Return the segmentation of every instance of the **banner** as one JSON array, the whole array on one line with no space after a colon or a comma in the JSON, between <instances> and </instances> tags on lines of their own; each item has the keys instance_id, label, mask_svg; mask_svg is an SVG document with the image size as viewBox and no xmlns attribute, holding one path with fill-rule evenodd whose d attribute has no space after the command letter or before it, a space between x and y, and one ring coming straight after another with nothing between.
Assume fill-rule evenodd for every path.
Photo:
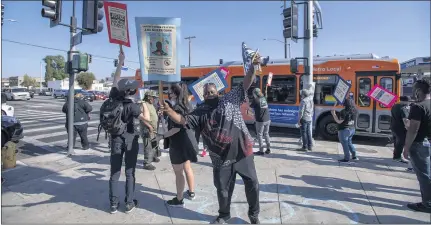
<instances>
[{"instance_id":1,"label":"banner","mask_svg":"<svg viewBox=\"0 0 431 225\"><path fill-rule=\"evenodd\" d=\"M372 98L378 102L382 104L386 107L390 108L397 100L397 96L394 94L378 85L375 85L366 95Z\"/></svg>"},{"instance_id":2,"label":"banner","mask_svg":"<svg viewBox=\"0 0 431 225\"><path fill-rule=\"evenodd\" d=\"M130 42L129 35L127 11L127 5L125 4L114 2L104 2L104 8L106 17L106 21L108 29L109 42L126 46L130 48Z\"/></svg>"},{"instance_id":3,"label":"banner","mask_svg":"<svg viewBox=\"0 0 431 225\"><path fill-rule=\"evenodd\" d=\"M273 73L271 72L269 72L267 83L267 86L271 86L273 75Z\"/></svg>"},{"instance_id":4,"label":"banner","mask_svg":"<svg viewBox=\"0 0 431 225\"><path fill-rule=\"evenodd\" d=\"M203 77L188 86L189 89L193 95L197 103L199 104L204 101L203 92L204 85L208 83L214 83L216 86L218 92L222 91L228 87L228 86L227 82L225 78L226 74L228 74L228 69L222 67L212 71Z\"/></svg>"},{"instance_id":5,"label":"banner","mask_svg":"<svg viewBox=\"0 0 431 225\"><path fill-rule=\"evenodd\" d=\"M135 20L139 53L141 74L143 81L154 81L177 82L181 81L181 72L179 58L181 39L181 18L149 17L136 17Z\"/></svg>"},{"instance_id":6,"label":"banner","mask_svg":"<svg viewBox=\"0 0 431 225\"><path fill-rule=\"evenodd\" d=\"M336 86L334 91L333 96L335 98L339 104L343 104L347 95L349 92L351 85L351 84L347 82L343 79L340 77L339 76L338 82Z\"/></svg>"}]
</instances>

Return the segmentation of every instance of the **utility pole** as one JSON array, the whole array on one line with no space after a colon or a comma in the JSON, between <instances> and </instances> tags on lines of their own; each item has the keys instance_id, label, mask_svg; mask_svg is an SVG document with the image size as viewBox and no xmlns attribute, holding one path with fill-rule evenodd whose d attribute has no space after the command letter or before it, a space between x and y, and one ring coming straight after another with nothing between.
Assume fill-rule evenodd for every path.
<instances>
[{"instance_id":1,"label":"utility pole","mask_svg":"<svg viewBox=\"0 0 431 225\"><path fill-rule=\"evenodd\" d=\"M284 58L287 59L287 39L288 38L284 37ZM286 9L286 0L282 1L284 2L283 9ZM289 45L289 59L290 57L290 43Z\"/></svg>"},{"instance_id":2,"label":"utility pole","mask_svg":"<svg viewBox=\"0 0 431 225\"><path fill-rule=\"evenodd\" d=\"M42 92L42 84L43 74L42 76L43 72L43 64L41 59L40 64L40 92Z\"/></svg>"},{"instance_id":3,"label":"utility pole","mask_svg":"<svg viewBox=\"0 0 431 225\"><path fill-rule=\"evenodd\" d=\"M189 44L189 58L188 65L190 68L191 64L191 39L197 38L194 36L189 36L184 39L188 40Z\"/></svg>"},{"instance_id":4,"label":"utility pole","mask_svg":"<svg viewBox=\"0 0 431 225\"><path fill-rule=\"evenodd\" d=\"M304 68L306 72L306 79L304 83L304 89L307 89L309 85L313 83L313 7L314 5L313 0L307 0L307 1L304 6L304 43L303 50L304 58L307 58L308 63L307 67L309 68Z\"/></svg>"}]
</instances>

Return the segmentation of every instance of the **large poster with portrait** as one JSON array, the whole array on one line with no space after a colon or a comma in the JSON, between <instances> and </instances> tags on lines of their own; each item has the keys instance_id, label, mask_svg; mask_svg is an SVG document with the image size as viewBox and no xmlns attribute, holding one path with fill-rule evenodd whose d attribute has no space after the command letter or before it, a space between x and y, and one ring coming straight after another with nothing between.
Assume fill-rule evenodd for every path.
<instances>
[{"instance_id":1,"label":"large poster with portrait","mask_svg":"<svg viewBox=\"0 0 431 225\"><path fill-rule=\"evenodd\" d=\"M150 17L137 17L135 19L138 42L142 81L156 81L177 82L181 80L181 72L179 58L179 53L181 40L180 37L181 20L178 18Z\"/></svg>"}]
</instances>

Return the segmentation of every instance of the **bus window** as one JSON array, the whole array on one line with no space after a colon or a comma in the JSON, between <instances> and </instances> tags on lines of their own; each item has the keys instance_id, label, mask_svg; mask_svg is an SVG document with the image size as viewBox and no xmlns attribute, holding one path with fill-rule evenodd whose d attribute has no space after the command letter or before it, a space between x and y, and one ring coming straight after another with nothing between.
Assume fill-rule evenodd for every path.
<instances>
[{"instance_id":1,"label":"bus window","mask_svg":"<svg viewBox=\"0 0 431 225\"><path fill-rule=\"evenodd\" d=\"M358 100L357 104L361 107L366 107L370 106L371 102L370 96L369 98L367 95L367 94L371 89L371 79L369 78L361 78L360 77L358 86L359 86L357 94L358 94L357 98Z\"/></svg>"},{"instance_id":2,"label":"bus window","mask_svg":"<svg viewBox=\"0 0 431 225\"><path fill-rule=\"evenodd\" d=\"M253 91L256 87L260 87L260 77L256 76L256 80L252 84L248 91L248 97L249 99L253 99ZM236 77L232 77L231 80L231 88L233 88L237 86L238 85L243 82L244 78L244 76L240 76Z\"/></svg>"},{"instance_id":3,"label":"bus window","mask_svg":"<svg viewBox=\"0 0 431 225\"><path fill-rule=\"evenodd\" d=\"M315 75L313 79L315 83L314 104L317 105L334 105L335 101L336 101L334 97L333 98L333 93L337 84L339 77L338 75ZM308 78L304 75L302 75L300 84L301 90L303 87L303 80Z\"/></svg>"},{"instance_id":4,"label":"bus window","mask_svg":"<svg viewBox=\"0 0 431 225\"><path fill-rule=\"evenodd\" d=\"M381 87L391 92L393 92L393 79L389 77L382 77L384 78L380 78L380 82L379 82ZM382 108L386 108L383 104L379 103L380 107Z\"/></svg>"},{"instance_id":5,"label":"bus window","mask_svg":"<svg viewBox=\"0 0 431 225\"><path fill-rule=\"evenodd\" d=\"M271 86L268 86L267 93L267 99L268 103L289 104L295 104L296 102L297 91L296 88L296 76L273 76ZM266 80L265 78L264 86L266 86Z\"/></svg>"}]
</instances>

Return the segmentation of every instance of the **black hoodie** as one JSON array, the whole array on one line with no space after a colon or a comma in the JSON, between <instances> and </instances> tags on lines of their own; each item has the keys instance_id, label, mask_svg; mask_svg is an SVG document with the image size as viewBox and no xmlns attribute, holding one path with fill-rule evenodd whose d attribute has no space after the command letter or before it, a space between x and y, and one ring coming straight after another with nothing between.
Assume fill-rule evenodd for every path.
<instances>
[{"instance_id":1,"label":"black hoodie","mask_svg":"<svg viewBox=\"0 0 431 225\"><path fill-rule=\"evenodd\" d=\"M75 98L74 101L74 123L86 123L88 120L88 112L89 114L92 110L92 106L89 103L85 101L81 98ZM68 102L67 102L63 105L62 112L66 114L66 124L68 124Z\"/></svg>"}]
</instances>

